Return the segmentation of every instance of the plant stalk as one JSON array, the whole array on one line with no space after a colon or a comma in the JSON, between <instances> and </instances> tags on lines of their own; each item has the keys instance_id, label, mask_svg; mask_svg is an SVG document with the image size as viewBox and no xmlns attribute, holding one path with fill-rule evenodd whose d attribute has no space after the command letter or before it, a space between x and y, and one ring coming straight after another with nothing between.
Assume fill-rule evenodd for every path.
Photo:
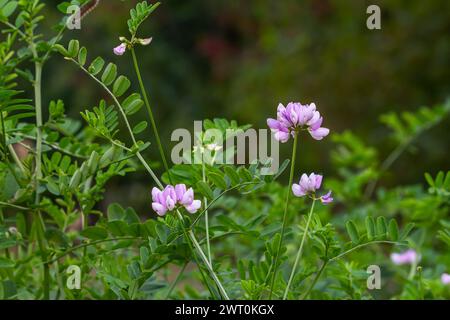
<instances>
[{"instance_id":1,"label":"plant stalk","mask_svg":"<svg viewBox=\"0 0 450 320\"><path fill-rule=\"evenodd\" d=\"M302 256L303 252L304 244L306 240L309 228L310 223L313 213L316 200L314 199L312 203L310 211L308 215L307 222L302 238L299 249L296 256L292 271L291 272L283 298L283 300L286 300L289 292L289 289L296 272L297 266Z\"/></svg>"},{"instance_id":2,"label":"plant stalk","mask_svg":"<svg viewBox=\"0 0 450 320\"><path fill-rule=\"evenodd\" d=\"M137 76L140 88L145 104L151 124L153 131L157 144L162 161L169 178L169 180L172 184L171 176L168 165L163 148L161 142L159 134L154 117L152 109L150 105L147 93L144 85L135 53L134 48L131 48L132 55L134 68Z\"/></svg>"},{"instance_id":3,"label":"plant stalk","mask_svg":"<svg viewBox=\"0 0 450 320\"><path fill-rule=\"evenodd\" d=\"M278 247L272 267L273 271L272 273L270 290L269 295L269 300L272 298L273 290L276 276L278 268L278 263L279 255L281 250L286 227L287 219L287 214L290 196L293 179L296 158L298 139L298 133L295 131L291 161L289 181L287 188L286 196L285 205L282 222L281 235Z\"/></svg>"}]
</instances>

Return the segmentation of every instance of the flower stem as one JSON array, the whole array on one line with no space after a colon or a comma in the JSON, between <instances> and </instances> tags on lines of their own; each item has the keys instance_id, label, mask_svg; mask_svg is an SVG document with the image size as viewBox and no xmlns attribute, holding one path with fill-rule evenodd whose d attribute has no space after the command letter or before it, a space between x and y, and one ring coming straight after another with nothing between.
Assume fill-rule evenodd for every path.
<instances>
[{"instance_id":1,"label":"flower stem","mask_svg":"<svg viewBox=\"0 0 450 320\"><path fill-rule=\"evenodd\" d=\"M314 199L312 203L310 211L308 215L306 227L305 227L300 245L299 249L296 256L292 271L291 272L283 298L283 300L286 300L288 295L289 289L293 279L296 272L297 266L302 256L303 252L304 243L305 243L308 232L309 226L314 209L314 207L316 200Z\"/></svg>"},{"instance_id":2,"label":"flower stem","mask_svg":"<svg viewBox=\"0 0 450 320\"><path fill-rule=\"evenodd\" d=\"M41 83L42 77L42 64L36 60L35 65L35 78L34 85L35 103L36 125L36 143L35 166L35 174L34 178L35 188L35 204L39 205L40 201L39 188L40 180L42 177L42 170L41 166L42 162L42 127L43 123L42 116ZM38 230L38 242L41 253L42 262L47 260L47 255L45 243L45 223L39 209L36 216L37 217L39 226ZM49 299L50 278L49 265L44 262L43 294L44 301ZM36 59L37 55L33 46L32 50Z\"/></svg>"},{"instance_id":3,"label":"flower stem","mask_svg":"<svg viewBox=\"0 0 450 320\"><path fill-rule=\"evenodd\" d=\"M150 105L148 97L141 75L134 48L131 48L132 55L134 68L137 76L140 88L146 107L151 124L153 131L164 167L168 175L170 183L172 183L171 177L169 169L165 155L160 139L153 113Z\"/></svg>"},{"instance_id":4,"label":"flower stem","mask_svg":"<svg viewBox=\"0 0 450 320\"><path fill-rule=\"evenodd\" d=\"M212 265L211 251L210 246L209 227L209 218L208 211L209 210L205 209L205 222L206 238L206 242L208 258L210 264ZM203 158L202 160L202 181L206 183L205 165L204 160ZM209 207L208 206L207 198L205 196L203 199L205 208Z\"/></svg>"},{"instance_id":5,"label":"flower stem","mask_svg":"<svg viewBox=\"0 0 450 320\"><path fill-rule=\"evenodd\" d=\"M269 300L271 299L273 292L274 285L278 267L278 263L279 255L281 250L286 227L287 219L287 212L293 180L295 165L297 149L298 139L298 135L295 131L291 161L289 181L287 188L286 196L285 205L282 223L281 235L277 251L272 266L273 271L272 274L270 290L269 296Z\"/></svg>"},{"instance_id":6,"label":"flower stem","mask_svg":"<svg viewBox=\"0 0 450 320\"><path fill-rule=\"evenodd\" d=\"M165 300L169 299L171 294L173 290L174 289L181 278L183 274L185 269L187 266L189 262L187 262L183 264L183 266L179 272L177 276L173 282L170 286L168 290L164 299Z\"/></svg>"},{"instance_id":7,"label":"flower stem","mask_svg":"<svg viewBox=\"0 0 450 320\"><path fill-rule=\"evenodd\" d=\"M318 272L317 272L315 277L311 284L305 293L301 298L302 300L307 298L310 293L314 287L324 270L328 263L328 261L324 261Z\"/></svg>"}]
</instances>

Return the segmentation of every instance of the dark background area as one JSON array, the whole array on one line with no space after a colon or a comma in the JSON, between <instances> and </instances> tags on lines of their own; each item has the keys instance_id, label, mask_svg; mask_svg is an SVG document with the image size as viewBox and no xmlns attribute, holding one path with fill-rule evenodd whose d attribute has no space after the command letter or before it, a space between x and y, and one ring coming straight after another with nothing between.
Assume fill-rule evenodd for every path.
<instances>
[{"instance_id":1,"label":"dark background area","mask_svg":"<svg viewBox=\"0 0 450 320\"><path fill-rule=\"evenodd\" d=\"M143 25L139 36L154 38L150 46L137 48L141 70L168 154L171 131L177 128L193 129L193 120L217 117L235 119L242 124L251 123L256 128L266 128L266 118L275 116L278 102L299 101L303 103L315 102L325 119L323 124L334 132L352 130L369 144L378 148L382 160L396 146L387 139L390 132L379 121L380 114L391 111L413 111L424 105L430 106L444 102L450 92L450 1L426 1L294 0L272 1L195 0L185 1L166 0ZM118 36L128 36L126 21L136 1L103 0L95 10L83 20L81 31L67 31L64 40L77 39L89 49L90 60L99 55L118 64L120 72L132 78L135 91L139 91L129 54L119 57L113 55L112 48L119 44ZM44 102L62 97L69 115L81 119L79 112L97 104L105 95L92 81L64 59L55 56L49 63L44 74ZM394 166L395 180L386 183L414 183L423 181L423 173L449 169L448 151L450 147L448 136L450 120L446 121L422 135L416 143L417 148L403 155ZM108 191L107 200L149 209L150 182L141 174L131 174L127 178L115 179ZM327 174L336 173L329 160L329 152L334 146L330 138L318 143L305 138L300 147L299 171L320 170ZM367 30L366 25L366 7L377 3L381 8L381 30ZM59 1L48 1L46 13L57 21L61 15L51 4ZM148 156L152 160L159 160L155 143ZM283 145L281 159L289 158L290 146ZM142 108L141 118L148 117ZM154 142L148 128L148 139Z\"/></svg>"}]
</instances>

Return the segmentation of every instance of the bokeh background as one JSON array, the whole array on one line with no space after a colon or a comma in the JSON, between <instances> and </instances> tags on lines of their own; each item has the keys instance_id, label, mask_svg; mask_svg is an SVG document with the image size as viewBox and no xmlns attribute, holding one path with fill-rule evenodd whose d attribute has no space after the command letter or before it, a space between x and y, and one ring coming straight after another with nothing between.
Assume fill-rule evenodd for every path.
<instances>
[{"instance_id":1,"label":"bokeh background","mask_svg":"<svg viewBox=\"0 0 450 320\"><path fill-rule=\"evenodd\" d=\"M424 105L442 104L450 94L450 1L395 0L387 1L333 0L245 0L193 0L187 1L165 0L141 29L140 37L154 37L151 46L137 48L142 73L168 154L171 131L177 128L193 129L193 120L217 117L235 119L242 124L252 123L255 128L266 128L266 118L274 116L279 102L299 101L304 103L315 102L325 118L324 125L335 133L350 129L378 149L382 159L395 147L387 138L390 132L379 121L380 114L391 111L413 111ZM130 55L114 56L111 49L119 44L119 36L128 36L126 21L135 1L103 0L97 8L83 20L81 30L66 32L65 41L75 38L88 47L91 58L100 55L118 64L121 72L135 80ZM413 147L394 164L395 179L386 179L382 184L423 182L423 173L450 169L448 156L450 119L446 119L443 123L422 135ZM81 120L80 111L94 106L105 95L92 81L63 59L55 56L48 64L44 78L44 101L62 98L70 115ZM112 181L105 203L115 201L144 210L149 209L149 191L152 183L137 173ZM329 162L329 153L334 146L330 138L319 144L306 139L301 144L299 165L301 171L318 170L328 175L336 172ZM381 30L367 30L366 25L366 7L375 3L381 7ZM56 21L61 18L60 13L49 4L46 14ZM146 155L154 161L158 160L156 144ZM287 158L290 151L283 145L281 159ZM148 117L142 108L142 118ZM148 129L148 139L154 141ZM133 85L138 92L137 80ZM47 1L55 5L60 1Z\"/></svg>"}]
</instances>

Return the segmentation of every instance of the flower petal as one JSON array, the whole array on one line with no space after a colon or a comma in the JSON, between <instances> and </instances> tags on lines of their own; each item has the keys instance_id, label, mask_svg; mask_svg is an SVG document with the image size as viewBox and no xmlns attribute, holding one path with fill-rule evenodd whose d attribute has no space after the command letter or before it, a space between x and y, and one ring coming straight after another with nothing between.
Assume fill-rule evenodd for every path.
<instances>
[{"instance_id":1,"label":"flower petal","mask_svg":"<svg viewBox=\"0 0 450 320\"><path fill-rule=\"evenodd\" d=\"M295 196L300 197L305 196L306 193L305 193L303 188L298 184L293 184L292 187L292 191Z\"/></svg>"}]
</instances>

